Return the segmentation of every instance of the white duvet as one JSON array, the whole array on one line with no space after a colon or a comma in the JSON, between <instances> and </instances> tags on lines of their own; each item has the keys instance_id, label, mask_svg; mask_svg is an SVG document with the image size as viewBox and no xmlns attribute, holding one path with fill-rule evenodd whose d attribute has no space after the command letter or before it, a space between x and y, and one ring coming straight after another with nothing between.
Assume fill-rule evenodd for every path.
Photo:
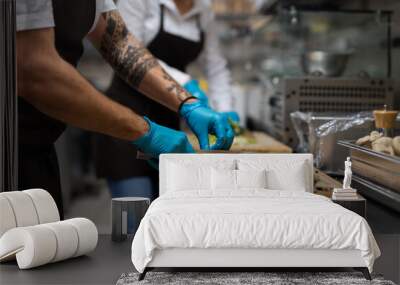
<instances>
[{"instance_id":1,"label":"white duvet","mask_svg":"<svg viewBox=\"0 0 400 285\"><path fill-rule=\"evenodd\" d=\"M194 191L174 192L165 194L154 201L141 222L132 244L132 261L136 269L141 273L152 258L155 249L176 248L224 248L325 249L359 249L367 267L372 271L374 260L380 255L380 251L365 219L321 196L299 191L279 191L250 189L216 194Z\"/></svg>"}]
</instances>

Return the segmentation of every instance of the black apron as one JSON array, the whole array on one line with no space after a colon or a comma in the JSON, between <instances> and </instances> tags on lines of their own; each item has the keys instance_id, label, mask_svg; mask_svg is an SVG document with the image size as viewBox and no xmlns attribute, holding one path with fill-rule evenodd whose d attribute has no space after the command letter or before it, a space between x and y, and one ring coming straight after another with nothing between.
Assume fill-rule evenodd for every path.
<instances>
[{"instance_id":1,"label":"black apron","mask_svg":"<svg viewBox=\"0 0 400 285\"><path fill-rule=\"evenodd\" d=\"M66 127L65 124L46 115L38 110L32 105L22 98L18 96L19 154L19 159L18 188L22 190L30 188L42 188L48 191L56 201L61 217L63 216L62 196L58 163L54 145L55 142L64 131ZM75 67L83 53L83 45L82 40L87 34L94 23L96 12L96 0L74 1L73 6L70 0L52 0L55 25L55 45L57 50L61 57ZM79 94L71 94L71 96L79 96Z\"/></svg>"},{"instance_id":2,"label":"black apron","mask_svg":"<svg viewBox=\"0 0 400 285\"><path fill-rule=\"evenodd\" d=\"M158 188L158 171L154 170L146 161L136 159L137 150L131 143L102 135L98 135L95 144L95 153L97 176L117 180L140 176L149 176L153 181L153 185ZM184 72L188 64L196 60L203 48L204 42L204 34L201 28L199 15L195 17L200 35L200 41L194 41L166 32L164 28L164 14L168 11L161 4L160 23L160 27L157 34L147 47L150 52L157 58L161 60L170 66ZM146 115L153 121L161 125L174 129L179 129L179 117L177 113L172 111L160 104L151 100L139 92L133 89L115 74L111 85L106 94L114 100L124 105L129 107L141 115Z\"/></svg>"}]
</instances>

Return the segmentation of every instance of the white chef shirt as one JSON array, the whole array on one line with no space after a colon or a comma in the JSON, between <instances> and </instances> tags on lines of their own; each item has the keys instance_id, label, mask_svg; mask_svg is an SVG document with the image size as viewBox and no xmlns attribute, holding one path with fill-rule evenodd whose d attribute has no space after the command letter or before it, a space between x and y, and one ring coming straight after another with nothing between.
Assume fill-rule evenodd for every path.
<instances>
[{"instance_id":1,"label":"white chef shirt","mask_svg":"<svg viewBox=\"0 0 400 285\"><path fill-rule=\"evenodd\" d=\"M17 29L19 31L37 29L46 28L50 28L55 26L53 14L52 1L50 0L17 0L16 3ZM93 29L98 20L101 13L116 9L114 2L111 0L96 0L96 16L92 28ZM72 0L70 5L73 5ZM77 0L80 1L86 1L84 0Z\"/></svg>"},{"instance_id":2,"label":"white chef shirt","mask_svg":"<svg viewBox=\"0 0 400 285\"><path fill-rule=\"evenodd\" d=\"M120 13L123 17L128 28L135 36L147 46L156 36L160 27L160 5L164 3L164 30L169 33L191 40L196 41L200 41L200 34L197 20L198 14L200 17L200 25L205 34L205 46L198 60L207 78L209 87L209 97L212 107L219 111L233 111L233 99L231 89L231 77L228 69L226 60L221 54L219 47L218 36L213 23L214 17L211 8L211 2L208 0L195 0L195 5L188 13L181 15L173 0L119 0L117 5ZM161 64L172 77L182 85L192 78L188 75L160 61Z\"/></svg>"}]
</instances>

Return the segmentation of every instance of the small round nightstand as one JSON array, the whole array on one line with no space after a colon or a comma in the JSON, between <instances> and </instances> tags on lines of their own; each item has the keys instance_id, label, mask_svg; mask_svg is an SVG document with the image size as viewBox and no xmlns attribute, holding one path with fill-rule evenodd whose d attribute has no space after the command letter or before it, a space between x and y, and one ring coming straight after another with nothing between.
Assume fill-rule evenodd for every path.
<instances>
[{"instance_id":1,"label":"small round nightstand","mask_svg":"<svg viewBox=\"0 0 400 285\"><path fill-rule=\"evenodd\" d=\"M119 198L112 198L112 241L122 241L126 239L128 234L134 234L139 226L141 220L145 214L150 204L150 199L142 197L123 197Z\"/></svg>"}]
</instances>

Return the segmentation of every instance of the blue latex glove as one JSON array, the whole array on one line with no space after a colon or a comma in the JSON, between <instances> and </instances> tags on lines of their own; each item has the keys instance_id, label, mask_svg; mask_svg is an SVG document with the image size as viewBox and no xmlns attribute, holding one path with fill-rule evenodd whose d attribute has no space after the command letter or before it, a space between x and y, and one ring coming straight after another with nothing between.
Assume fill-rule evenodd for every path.
<instances>
[{"instance_id":1,"label":"blue latex glove","mask_svg":"<svg viewBox=\"0 0 400 285\"><path fill-rule=\"evenodd\" d=\"M204 91L201 89L197 80L190 80L183 86L190 94L198 99L203 105L208 106L208 98Z\"/></svg>"},{"instance_id":2,"label":"blue latex glove","mask_svg":"<svg viewBox=\"0 0 400 285\"><path fill-rule=\"evenodd\" d=\"M234 137L234 133L232 128L228 122L227 117L222 114L216 112L205 106L201 102L197 101L196 102L184 103L180 111L180 114L197 137L200 145L200 148L204 150L229 150L233 142ZM216 135L216 143L210 147L208 135L210 133Z\"/></svg>"},{"instance_id":3,"label":"blue latex glove","mask_svg":"<svg viewBox=\"0 0 400 285\"><path fill-rule=\"evenodd\" d=\"M240 121L240 118L237 112L233 111L229 111L231 112L222 112L222 114L223 114L233 121L237 123L241 122Z\"/></svg>"},{"instance_id":4,"label":"blue latex glove","mask_svg":"<svg viewBox=\"0 0 400 285\"><path fill-rule=\"evenodd\" d=\"M185 133L161 126L153 122L146 117L143 117L149 125L149 130L146 134L132 142L139 150L146 154L151 156L153 158L148 162L153 166L158 168L158 158L160 154L165 153L194 153L194 150L189 142Z\"/></svg>"}]
</instances>

